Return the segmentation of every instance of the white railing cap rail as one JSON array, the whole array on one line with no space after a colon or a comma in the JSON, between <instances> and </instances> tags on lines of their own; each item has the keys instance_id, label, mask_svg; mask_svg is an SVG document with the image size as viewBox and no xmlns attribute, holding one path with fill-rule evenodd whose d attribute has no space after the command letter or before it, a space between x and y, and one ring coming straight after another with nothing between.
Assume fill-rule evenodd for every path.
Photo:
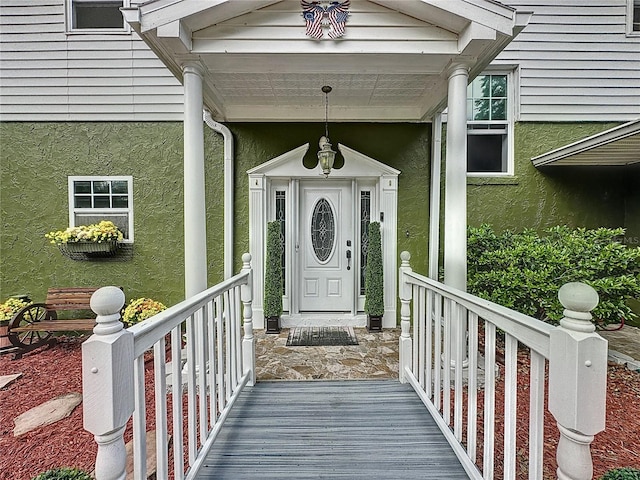
<instances>
[{"instance_id":1,"label":"white railing cap rail","mask_svg":"<svg viewBox=\"0 0 640 480\"><path fill-rule=\"evenodd\" d=\"M477 314L482 318L491 322L498 328L510 334L526 345L546 358L549 358L550 351L549 346L549 339L550 333L555 327L542 321L495 303L440 283L434 280L414 272L404 271L403 275L406 282L413 285L427 287L446 297L452 299L469 310Z\"/></svg>"},{"instance_id":2,"label":"white railing cap rail","mask_svg":"<svg viewBox=\"0 0 640 480\"><path fill-rule=\"evenodd\" d=\"M138 324L132 326L126 329L134 335L134 355L136 358L152 347L159 339L169 333L187 318L205 305L210 299L238 286L244 285L249 277L250 271L242 271L242 272L171 307Z\"/></svg>"}]
</instances>

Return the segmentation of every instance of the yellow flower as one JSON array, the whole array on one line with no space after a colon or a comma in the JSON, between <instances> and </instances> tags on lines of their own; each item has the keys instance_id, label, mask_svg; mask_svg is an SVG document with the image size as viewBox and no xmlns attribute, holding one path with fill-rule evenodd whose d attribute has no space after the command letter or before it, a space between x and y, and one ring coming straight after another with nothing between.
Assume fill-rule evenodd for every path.
<instances>
[{"instance_id":1,"label":"yellow flower","mask_svg":"<svg viewBox=\"0 0 640 480\"><path fill-rule=\"evenodd\" d=\"M165 305L152 299L143 297L130 301L124 311L122 319L124 324L127 326L131 326L155 315L166 309Z\"/></svg>"},{"instance_id":2,"label":"yellow flower","mask_svg":"<svg viewBox=\"0 0 640 480\"><path fill-rule=\"evenodd\" d=\"M60 244L77 242L82 241L98 242L119 241L123 241L123 234L112 221L102 221L97 224L86 225L82 225L74 227L70 227L63 231L53 231L46 234L45 237L50 239L50 243L58 245Z\"/></svg>"},{"instance_id":3,"label":"yellow flower","mask_svg":"<svg viewBox=\"0 0 640 480\"><path fill-rule=\"evenodd\" d=\"M27 302L16 298L10 298L5 302L0 305L0 321L10 320L13 316L16 313L22 308L31 304L31 302Z\"/></svg>"}]
</instances>

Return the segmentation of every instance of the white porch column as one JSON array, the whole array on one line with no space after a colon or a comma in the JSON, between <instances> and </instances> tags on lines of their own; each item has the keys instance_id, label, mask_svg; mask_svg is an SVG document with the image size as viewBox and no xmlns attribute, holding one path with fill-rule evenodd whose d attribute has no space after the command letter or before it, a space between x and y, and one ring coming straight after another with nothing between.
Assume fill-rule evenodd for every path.
<instances>
[{"instance_id":1,"label":"white porch column","mask_svg":"<svg viewBox=\"0 0 640 480\"><path fill-rule=\"evenodd\" d=\"M468 81L468 68L464 65L458 64L452 66L449 77L448 90L448 113L446 143L445 188L444 245L444 284L466 291L467 275L466 257L467 239L467 201L466 194L467 134L466 96Z\"/></svg>"},{"instance_id":2,"label":"white porch column","mask_svg":"<svg viewBox=\"0 0 640 480\"><path fill-rule=\"evenodd\" d=\"M207 288L207 256L206 233L204 147L203 108L202 83L203 72L198 65L187 65L183 68L184 96L184 228L185 250L185 297L189 298Z\"/></svg>"}]
</instances>

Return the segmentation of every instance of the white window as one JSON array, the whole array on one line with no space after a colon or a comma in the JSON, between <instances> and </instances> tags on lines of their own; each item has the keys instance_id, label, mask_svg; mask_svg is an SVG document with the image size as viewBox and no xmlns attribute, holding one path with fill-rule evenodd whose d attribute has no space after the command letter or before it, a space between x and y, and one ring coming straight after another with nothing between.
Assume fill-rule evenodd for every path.
<instances>
[{"instance_id":1,"label":"white window","mask_svg":"<svg viewBox=\"0 0 640 480\"><path fill-rule=\"evenodd\" d=\"M628 4L627 9L627 33L630 35L640 35L640 0L627 0Z\"/></svg>"},{"instance_id":2,"label":"white window","mask_svg":"<svg viewBox=\"0 0 640 480\"><path fill-rule=\"evenodd\" d=\"M513 115L512 111L513 99L510 73L493 72L480 75L469 84L467 92L467 138L468 142L467 161L467 170L470 175L492 176L513 175Z\"/></svg>"},{"instance_id":3,"label":"white window","mask_svg":"<svg viewBox=\"0 0 640 480\"><path fill-rule=\"evenodd\" d=\"M106 33L116 32L120 33L125 32L129 32L129 27L125 22L122 14L120 8L129 6L129 0L67 0L67 29L69 32Z\"/></svg>"},{"instance_id":4,"label":"white window","mask_svg":"<svg viewBox=\"0 0 640 480\"><path fill-rule=\"evenodd\" d=\"M70 226L93 224L105 220L111 221L124 233L124 243L133 243L133 180L131 176L111 176L107 177L93 176L74 176L68 178L69 196Z\"/></svg>"}]
</instances>

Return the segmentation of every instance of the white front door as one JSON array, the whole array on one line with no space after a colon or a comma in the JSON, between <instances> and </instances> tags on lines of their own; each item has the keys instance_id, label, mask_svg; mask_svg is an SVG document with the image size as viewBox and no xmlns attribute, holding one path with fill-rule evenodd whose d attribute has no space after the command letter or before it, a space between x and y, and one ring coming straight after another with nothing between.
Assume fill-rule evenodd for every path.
<instances>
[{"instance_id":1,"label":"white front door","mask_svg":"<svg viewBox=\"0 0 640 480\"><path fill-rule=\"evenodd\" d=\"M355 243L354 232L352 186L351 181L301 181L299 219L299 257L300 263L299 312L350 312L354 311L355 271L354 264L355 256L354 247Z\"/></svg>"}]
</instances>

